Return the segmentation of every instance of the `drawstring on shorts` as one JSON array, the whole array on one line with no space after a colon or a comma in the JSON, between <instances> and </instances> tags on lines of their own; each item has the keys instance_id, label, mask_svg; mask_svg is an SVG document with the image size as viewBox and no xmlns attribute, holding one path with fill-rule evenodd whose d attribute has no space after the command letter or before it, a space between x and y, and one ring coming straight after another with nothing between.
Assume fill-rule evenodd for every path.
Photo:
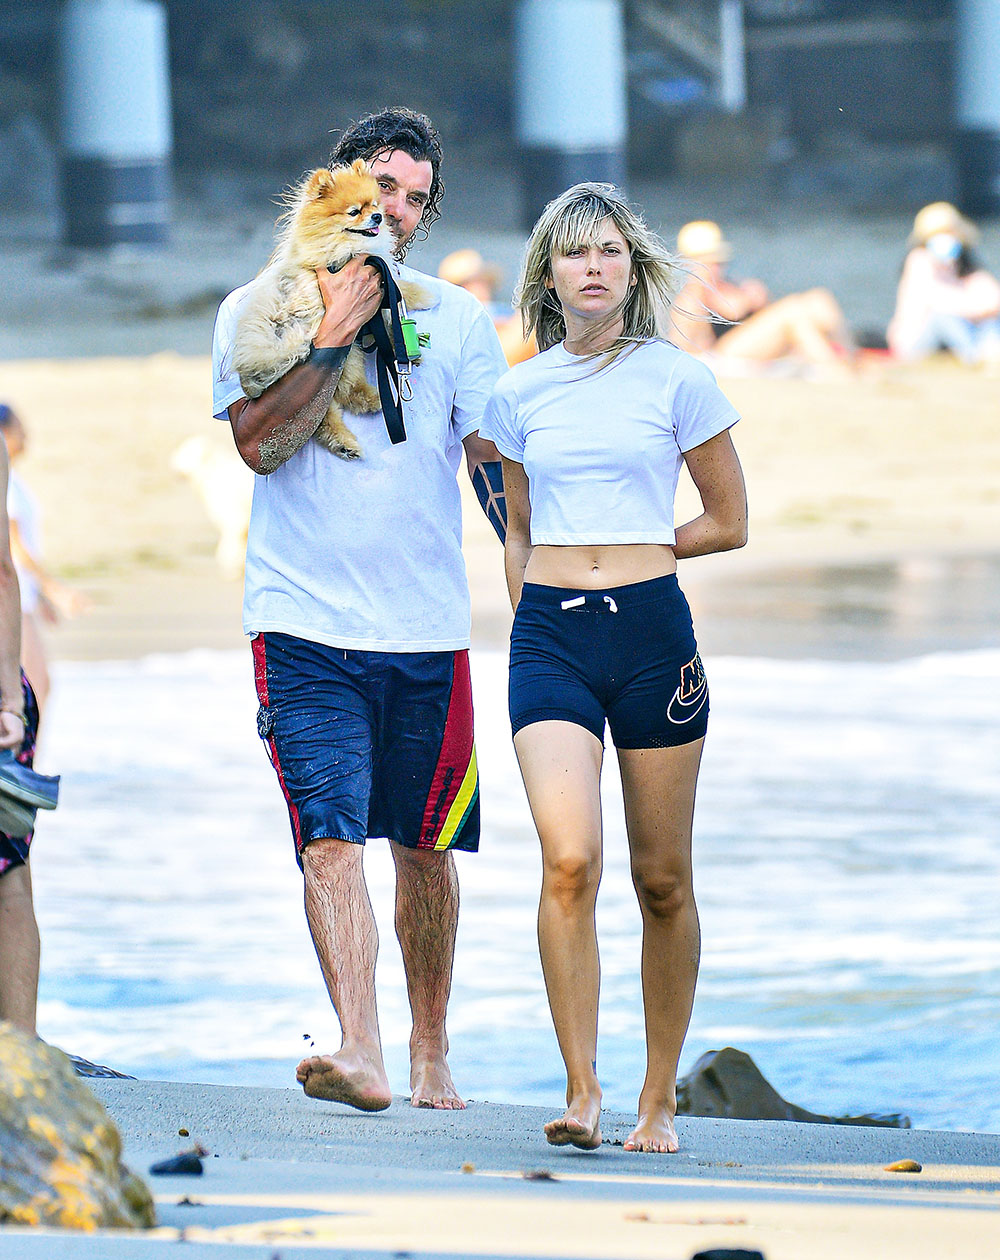
<instances>
[{"instance_id":1,"label":"drawstring on shorts","mask_svg":"<svg viewBox=\"0 0 1000 1260\"><path fill-rule=\"evenodd\" d=\"M586 594L560 601L560 608L565 611L576 609L583 609L587 608L588 598ZM604 594L601 601L606 605L612 613L618 613L618 605L612 596Z\"/></svg>"}]
</instances>

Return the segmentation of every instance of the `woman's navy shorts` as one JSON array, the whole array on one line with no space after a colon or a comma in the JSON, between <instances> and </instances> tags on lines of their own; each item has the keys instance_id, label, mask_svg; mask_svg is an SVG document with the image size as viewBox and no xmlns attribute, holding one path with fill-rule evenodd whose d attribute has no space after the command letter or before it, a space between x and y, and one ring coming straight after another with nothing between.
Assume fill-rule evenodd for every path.
<instances>
[{"instance_id":1,"label":"woman's navy shorts","mask_svg":"<svg viewBox=\"0 0 1000 1260\"><path fill-rule=\"evenodd\" d=\"M581 725L603 742L606 720L617 749L643 749L683 745L705 736L709 709L708 685L697 649L689 607L674 574L609 590L583 591L525 583L511 633L509 707L513 734L537 721L562 720Z\"/></svg>"}]
</instances>

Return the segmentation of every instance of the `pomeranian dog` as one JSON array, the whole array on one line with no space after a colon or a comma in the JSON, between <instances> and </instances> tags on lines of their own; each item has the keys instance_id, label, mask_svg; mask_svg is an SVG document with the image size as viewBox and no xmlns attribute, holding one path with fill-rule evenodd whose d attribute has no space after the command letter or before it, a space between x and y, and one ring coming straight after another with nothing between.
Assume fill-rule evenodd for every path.
<instances>
[{"instance_id":1,"label":"pomeranian dog","mask_svg":"<svg viewBox=\"0 0 1000 1260\"><path fill-rule=\"evenodd\" d=\"M392 244L378 201L378 185L368 165L360 159L349 166L315 169L285 196L287 210L278 220L275 252L252 283L239 315L231 361L247 397L255 398L308 355L325 310L315 271L325 266L336 272L357 254L374 254L390 259ZM344 460L361 458L361 446L343 420L343 408L359 415L380 410L379 392L367 382L363 353L355 343L345 361L327 413L316 432L316 441ZM426 293L411 284L400 285L407 305L417 310L430 304Z\"/></svg>"}]
</instances>

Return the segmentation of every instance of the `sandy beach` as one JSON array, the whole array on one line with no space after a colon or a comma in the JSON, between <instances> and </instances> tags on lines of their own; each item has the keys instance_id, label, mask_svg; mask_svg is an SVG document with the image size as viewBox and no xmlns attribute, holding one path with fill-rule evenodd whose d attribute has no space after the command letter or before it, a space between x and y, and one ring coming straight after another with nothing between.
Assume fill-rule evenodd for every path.
<instances>
[{"instance_id":1,"label":"sandy beach","mask_svg":"<svg viewBox=\"0 0 1000 1260\"><path fill-rule=\"evenodd\" d=\"M893 585L907 584L934 611L934 586L958 566L990 557L1000 548L1000 445L995 379L936 362L916 370L874 362L852 380L756 379L724 380L724 387L743 417L735 432L750 495L750 544L738 553L685 562L681 573L709 651L775 651L774 645L747 640L745 622L769 576L785 574L792 584L816 583L818 570L893 566ZM217 536L193 487L170 468L170 455L185 438L198 433L227 453L232 443L227 427L212 420L208 358L164 353L144 358L11 361L2 366L2 391L29 426L30 446L21 470L43 505L47 556L54 571L90 594L94 612L53 632L53 654L73 658L121 657L200 646L234 646L239 644L239 582L222 578L212 558ZM475 634L481 642L500 642L509 623L500 549L470 496L465 517L466 550L473 594ZM694 512L693 488L681 485L679 516ZM795 640L795 625L778 631Z\"/></svg>"},{"instance_id":2,"label":"sandy beach","mask_svg":"<svg viewBox=\"0 0 1000 1260\"><path fill-rule=\"evenodd\" d=\"M630 1129L629 1117L611 1112L604 1116L605 1145L593 1154L547 1147L540 1137L543 1109L476 1103L457 1113L416 1110L398 1098L388 1112L365 1116L285 1090L244 1089L128 1081L94 1081L93 1087L123 1131L126 1162L145 1176L151 1163L199 1142L208 1151L202 1176L149 1177L161 1227L146 1236L88 1236L10 1230L0 1235L0 1254L26 1260L92 1257L152 1260L184 1241L184 1256L199 1260L222 1254L257 1260L303 1260L318 1255L369 1260L487 1257L682 1260L708 1248L751 1248L771 1260L933 1260L994 1255L999 1246L997 1138L988 1136L687 1118L678 1123L683 1150L675 1156L630 1156L617 1145ZM886 1165L906 1158L921 1166L920 1173L887 1172Z\"/></svg>"}]
</instances>

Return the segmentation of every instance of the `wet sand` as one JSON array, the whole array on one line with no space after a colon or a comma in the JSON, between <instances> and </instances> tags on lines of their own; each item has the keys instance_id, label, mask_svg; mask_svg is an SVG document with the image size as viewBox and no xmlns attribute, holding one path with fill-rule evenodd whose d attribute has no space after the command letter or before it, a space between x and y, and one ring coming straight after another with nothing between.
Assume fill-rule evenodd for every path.
<instances>
[{"instance_id":1,"label":"wet sand","mask_svg":"<svg viewBox=\"0 0 1000 1260\"><path fill-rule=\"evenodd\" d=\"M123 1132L126 1163L145 1176L150 1163L199 1142L208 1150L203 1177L147 1177L157 1201L160 1229L146 1235L88 1237L37 1231L3 1231L0 1251L27 1260L91 1257L153 1258L183 1242L186 1258L234 1254L251 1260L303 1260L318 1255L372 1260L492 1257L685 1260L704 1248L722 1247L760 1250L768 1260L886 1260L993 1255L999 1246L997 1138L984 1135L687 1118L678 1121L682 1152L672 1156L630 1155L617 1145L630 1129L630 1117L610 1111L604 1117L606 1143L595 1153L549 1148L540 1137L545 1109L473 1102L465 1112L418 1111L399 1099L376 1117L307 1099L297 1091L95 1080L92 1085ZM921 1164L921 1173L892 1173L884 1166L904 1158Z\"/></svg>"}]
</instances>

